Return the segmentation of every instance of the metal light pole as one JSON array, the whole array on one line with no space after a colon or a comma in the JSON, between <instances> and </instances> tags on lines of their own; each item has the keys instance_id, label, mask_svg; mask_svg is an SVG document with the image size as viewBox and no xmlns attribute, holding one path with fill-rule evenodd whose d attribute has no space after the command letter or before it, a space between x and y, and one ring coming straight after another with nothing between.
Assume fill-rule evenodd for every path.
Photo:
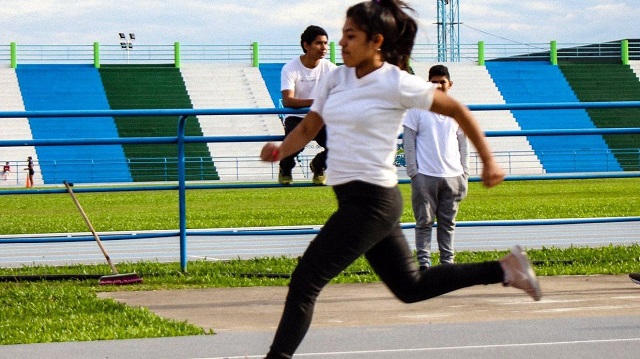
<instances>
[{"instance_id":1,"label":"metal light pole","mask_svg":"<svg viewBox=\"0 0 640 359\"><path fill-rule=\"evenodd\" d=\"M437 0L437 14L438 36L438 62L445 62L450 61L453 62L460 62L459 23L459 0Z\"/></svg>"},{"instance_id":2,"label":"metal light pole","mask_svg":"<svg viewBox=\"0 0 640 359\"><path fill-rule=\"evenodd\" d=\"M129 53L133 48L133 42L135 39L135 34L133 33L128 33L129 37L127 38L126 34L121 32L120 34L119 32L120 42L121 48L125 50L127 54L127 64L129 64L129 60L130 58Z\"/></svg>"}]
</instances>

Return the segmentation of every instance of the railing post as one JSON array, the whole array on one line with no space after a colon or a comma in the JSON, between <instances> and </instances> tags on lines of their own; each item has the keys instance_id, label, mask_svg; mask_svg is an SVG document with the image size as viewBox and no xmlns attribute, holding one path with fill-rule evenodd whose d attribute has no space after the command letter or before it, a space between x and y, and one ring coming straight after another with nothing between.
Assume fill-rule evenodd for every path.
<instances>
[{"instance_id":1,"label":"railing post","mask_svg":"<svg viewBox=\"0 0 640 359\"><path fill-rule=\"evenodd\" d=\"M10 63L11 68L15 69L17 66L17 55L16 44L15 42L11 42L10 47Z\"/></svg>"},{"instance_id":2,"label":"railing post","mask_svg":"<svg viewBox=\"0 0 640 359\"><path fill-rule=\"evenodd\" d=\"M187 115L182 115L179 119L177 139L178 153L178 180L179 202L179 224L180 246L180 264L182 272L186 272L187 268L186 218L186 184L185 145L185 132Z\"/></svg>"},{"instance_id":3,"label":"railing post","mask_svg":"<svg viewBox=\"0 0 640 359\"><path fill-rule=\"evenodd\" d=\"M485 46L484 41L479 41L478 44L478 65L480 66L484 66L485 64Z\"/></svg>"},{"instance_id":4,"label":"railing post","mask_svg":"<svg viewBox=\"0 0 640 359\"><path fill-rule=\"evenodd\" d=\"M626 38L625 40L622 40L621 44L622 64L625 65L629 65L629 59L630 61L629 54L629 42Z\"/></svg>"},{"instance_id":5,"label":"railing post","mask_svg":"<svg viewBox=\"0 0 640 359\"><path fill-rule=\"evenodd\" d=\"M331 41L333 42L330 42L330 61L334 64L336 64L336 49L335 42Z\"/></svg>"},{"instance_id":6,"label":"railing post","mask_svg":"<svg viewBox=\"0 0 640 359\"><path fill-rule=\"evenodd\" d=\"M554 39L550 44L550 61L552 65L558 65L558 58L557 47L557 43Z\"/></svg>"},{"instance_id":7,"label":"railing post","mask_svg":"<svg viewBox=\"0 0 640 359\"><path fill-rule=\"evenodd\" d=\"M95 68L100 68L100 54L99 43L94 41L93 46L94 65Z\"/></svg>"},{"instance_id":8,"label":"railing post","mask_svg":"<svg viewBox=\"0 0 640 359\"><path fill-rule=\"evenodd\" d=\"M252 45L252 63L253 67L259 67L259 47L257 42L253 42Z\"/></svg>"},{"instance_id":9,"label":"railing post","mask_svg":"<svg viewBox=\"0 0 640 359\"><path fill-rule=\"evenodd\" d=\"M180 43L178 42L174 42L174 66L175 68L179 68L181 67L180 48Z\"/></svg>"}]
</instances>

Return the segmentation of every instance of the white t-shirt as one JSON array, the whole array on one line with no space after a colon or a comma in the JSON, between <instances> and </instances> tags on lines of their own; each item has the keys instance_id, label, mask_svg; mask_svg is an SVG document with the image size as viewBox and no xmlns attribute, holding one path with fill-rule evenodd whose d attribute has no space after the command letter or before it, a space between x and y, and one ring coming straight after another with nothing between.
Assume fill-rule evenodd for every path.
<instances>
[{"instance_id":1,"label":"white t-shirt","mask_svg":"<svg viewBox=\"0 0 640 359\"><path fill-rule=\"evenodd\" d=\"M407 113L403 124L416 132L416 159L418 167L418 172L429 176L440 177L454 177L462 175L464 172L461 162L460 148L458 140L458 137L462 132L457 122L452 118L429 111L414 109L410 109Z\"/></svg>"},{"instance_id":2,"label":"white t-shirt","mask_svg":"<svg viewBox=\"0 0 640 359\"><path fill-rule=\"evenodd\" d=\"M294 97L300 99L313 99L313 91L318 82L323 76L336 67L336 65L326 59L321 59L319 63L315 68L311 69L304 66L299 57L296 57L284 65L281 71L281 91L286 90L294 90Z\"/></svg>"},{"instance_id":3,"label":"white t-shirt","mask_svg":"<svg viewBox=\"0 0 640 359\"><path fill-rule=\"evenodd\" d=\"M359 180L386 187L394 187L398 181L394 162L398 137L406 110L410 108L430 109L432 103L435 86L421 78L410 74L391 64L384 63L382 67L361 78L356 77L355 68L340 66L322 79L316 89L314 102L310 110L319 113L323 118L327 131L327 147L329 151L327 161L327 185L336 185Z\"/></svg>"}]
</instances>

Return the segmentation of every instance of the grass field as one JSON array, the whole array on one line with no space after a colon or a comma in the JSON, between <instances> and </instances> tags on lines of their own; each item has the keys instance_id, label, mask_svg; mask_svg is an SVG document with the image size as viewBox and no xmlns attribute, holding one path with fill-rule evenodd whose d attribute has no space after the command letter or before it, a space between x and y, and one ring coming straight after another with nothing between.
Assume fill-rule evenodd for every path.
<instances>
[{"instance_id":1,"label":"grass field","mask_svg":"<svg viewBox=\"0 0 640 359\"><path fill-rule=\"evenodd\" d=\"M458 221L485 220L609 217L626 216L640 216L640 178L616 179L517 181L506 182L492 189L486 189L476 182L470 183L469 196L461 203ZM226 228L264 226L321 225L335 209L336 205L332 190L328 187L284 187L269 189L235 189L187 190L187 228ZM78 198L97 231L178 229L178 191L138 192L77 193ZM27 195L0 195L3 209L0 213L0 234L87 232L87 228L68 194ZM414 222L410 202L410 186L406 184L400 186L404 196L405 208L401 222Z\"/></svg>"},{"instance_id":2,"label":"grass field","mask_svg":"<svg viewBox=\"0 0 640 359\"><path fill-rule=\"evenodd\" d=\"M188 273L181 273L176 263L129 263L118 265L121 272L137 272L146 279L143 284L119 287L99 287L96 280L75 281L0 283L0 344L93 340L208 334L201 328L185 323L165 320L142 308L129 308L111 300L97 299L96 292L108 290L154 290L158 289L285 285L296 262L296 258L257 258L252 260L235 260L224 262L190 261ZM462 221L502 219L569 218L640 216L640 179L597 179L581 180L508 182L487 191L477 183L471 183L469 196L462 204L458 219ZM193 190L187 192L188 228L225 228L229 227L322 224L336 206L331 189L326 187L237 190ZM94 193L78 194L79 199L98 231L164 229L177 229L177 193L173 191ZM0 195L4 207L0 215L0 234L71 232L87 232L85 225L67 193L50 195ZM528 251L539 275L620 274L640 270L640 245L612 246L598 248L546 248ZM0 268L0 275L110 273L106 265L89 266L78 265L65 267L27 267L14 269ZM365 260L360 259L333 281L344 283L374 282L379 280ZM499 259L505 253L500 251L458 252L456 259L460 263ZM410 189L408 185L401 185L406 202L402 222L413 222L409 199ZM0 244L0 250L10 250L10 244Z\"/></svg>"}]
</instances>

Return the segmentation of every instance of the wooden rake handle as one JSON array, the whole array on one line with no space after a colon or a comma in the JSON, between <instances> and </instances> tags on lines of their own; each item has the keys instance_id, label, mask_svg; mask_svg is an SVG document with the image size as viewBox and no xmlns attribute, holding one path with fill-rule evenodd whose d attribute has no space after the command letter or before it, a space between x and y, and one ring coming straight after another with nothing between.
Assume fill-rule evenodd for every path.
<instances>
[{"instance_id":1,"label":"wooden rake handle","mask_svg":"<svg viewBox=\"0 0 640 359\"><path fill-rule=\"evenodd\" d=\"M94 238L98 244L114 275L118 273L110 258L99 237L91 223L88 217L74 194L70 184L65 180L63 182L67 190L70 195L83 218L88 227L92 233Z\"/></svg>"}]
</instances>

